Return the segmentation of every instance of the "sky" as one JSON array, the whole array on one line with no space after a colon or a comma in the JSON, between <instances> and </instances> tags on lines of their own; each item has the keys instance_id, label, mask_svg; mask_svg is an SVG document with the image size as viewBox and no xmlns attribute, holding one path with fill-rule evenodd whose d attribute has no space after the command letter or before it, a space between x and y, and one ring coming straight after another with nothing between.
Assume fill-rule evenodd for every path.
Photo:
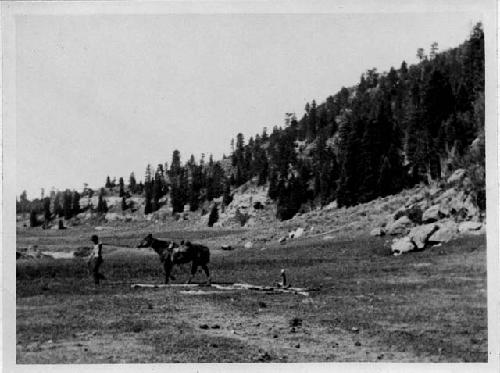
<instances>
[{"instance_id":1,"label":"sky","mask_svg":"<svg viewBox=\"0 0 500 373\"><path fill-rule=\"evenodd\" d=\"M416 63L416 51L420 46L427 50L432 42L437 41L441 50L457 46L467 38L472 27L480 18L472 13L403 13L399 14L263 14L77 15L24 15L16 17L16 184L18 193L27 189L29 199L40 197L40 189L82 189L84 182L95 188L102 186L107 175L128 180L131 171L141 180L147 164L170 163L173 150L178 149L184 162L193 153L198 161L202 153L218 159L230 153L230 140L240 132L247 138L261 132L263 127L283 126L285 113L294 112L301 118L306 103L314 99L319 103L345 86L355 85L364 71L374 67L383 72L393 66L398 68L403 60Z\"/></svg>"}]
</instances>

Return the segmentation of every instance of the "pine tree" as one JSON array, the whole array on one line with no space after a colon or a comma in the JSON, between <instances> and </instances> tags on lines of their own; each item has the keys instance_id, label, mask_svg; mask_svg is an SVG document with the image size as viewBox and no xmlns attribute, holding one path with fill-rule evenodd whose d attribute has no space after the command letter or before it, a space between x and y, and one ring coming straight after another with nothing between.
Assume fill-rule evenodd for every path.
<instances>
[{"instance_id":1,"label":"pine tree","mask_svg":"<svg viewBox=\"0 0 500 373\"><path fill-rule=\"evenodd\" d=\"M106 177L105 188L111 188L112 186L111 181L109 176Z\"/></svg>"},{"instance_id":2,"label":"pine tree","mask_svg":"<svg viewBox=\"0 0 500 373\"><path fill-rule=\"evenodd\" d=\"M61 196L62 198L61 192L57 191L59 192L55 193L54 200L54 214L59 217L62 217L64 213L63 209L61 205Z\"/></svg>"},{"instance_id":3,"label":"pine tree","mask_svg":"<svg viewBox=\"0 0 500 373\"><path fill-rule=\"evenodd\" d=\"M144 214L147 215L153 212L152 197L152 187L151 182L147 182L144 186L144 191L145 205Z\"/></svg>"},{"instance_id":4,"label":"pine tree","mask_svg":"<svg viewBox=\"0 0 500 373\"><path fill-rule=\"evenodd\" d=\"M208 221L208 226L211 227L217 222L219 218L218 209L216 204L214 204L211 210Z\"/></svg>"},{"instance_id":5,"label":"pine tree","mask_svg":"<svg viewBox=\"0 0 500 373\"><path fill-rule=\"evenodd\" d=\"M101 189L98 198L97 213L101 215L102 214L106 214L108 210L107 204L104 198L104 189Z\"/></svg>"},{"instance_id":6,"label":"pine tree","mask_svg":"<svg viewBox=\"0 0 500 373\"><path fill-rule=\"evenodd\" d=\"M131 194L134 194L136 191L136 181L134 173L133 172L130 174L129 181L129 189Z\"/></svg>"},{"instance_id":7,"label":"pine tree","mask_svg":"<svg viewBox=\"0 0 500 373\"><path fill-rule=\"evenodd\" d=\"M46 228L51 219L50 203L50 199L49 197L45 197L43 200L44 214L44 222Z\"/></svg>"},{"instance_id":8,"label":"pine tree","mask_svg":"<svg viewBox=\"0 0 500 373\"><path fill-rule=\"evenodd\" d=\"M30 227L36 227L38 226L38 222L37 215L35 210L31 210L30 213Z\"/></svg>"},{"instance_id":9,"label":"pine tree","mask_svg":"<svg viewBox=\"0 0 500 373\"><path fill-rule=\"evenodd\" d=\"M123 197L124 195L124 182L123 177L120 177L119 180L119 197Z\"/></svg>"},{"instance_id":10,"label":"pine tree","mask_svg":"<svg viewBox=\"0 0 500 373\"><path fill-rule=\"evenodd\" d=\"M80 213L80 194L76 191L75 190L72 194L72 199L71 197L72 203L71 201L72 207L72 215L75 216Z\"/></svg>"},{"instance_id":11,"label":"pine tree","mask_svg":"<svg viewBox=\"0 0 500 373\"><path fill-rule=\"evenodd\" d=\"M126 199L127 198L123 197L121 203L121 207L122 211L125 211L128 207L126 201Z\"/></svg>"}]
</instances>

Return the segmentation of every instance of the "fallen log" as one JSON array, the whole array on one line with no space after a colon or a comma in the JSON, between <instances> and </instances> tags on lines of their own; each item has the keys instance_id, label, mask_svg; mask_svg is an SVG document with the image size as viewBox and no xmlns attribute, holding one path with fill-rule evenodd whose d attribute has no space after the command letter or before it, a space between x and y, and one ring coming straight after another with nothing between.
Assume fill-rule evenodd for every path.
<instances>
[{"instance_id":1,"label":"fallen log","mask_svg":"<svg viewBox=\"0 0 500 373\"><path fill-rule=\"evenodd\" d=\"M132 284L131 287L134 288L172 288L181 287L179 288L188 287L192 288L195 287L211 287L216 289L228 291L235 290L248 290L269 292L278 293L288 293L301 295L306 296L310 296L310 291L314 291L319 289L296 288L292 287L278 287L262 286L243 283L236 283L227 285L219 284L213 284L209 285L205 284ZM181 291L181 293L186 294L190 291Z\"/></svg>"},{"instance_id":2,"label":"fallen log","mask_svg":"<svg viewBox=\"0 0 500 373\"><path fill-rule=\"evenodd\" d=\"M131 288L160 288L179 287L193 287L204 286L204 285L196 284L133 284L132 283ZM209 286L207 285L205 285L205 286Z\"/></svg>"}]
</instances>

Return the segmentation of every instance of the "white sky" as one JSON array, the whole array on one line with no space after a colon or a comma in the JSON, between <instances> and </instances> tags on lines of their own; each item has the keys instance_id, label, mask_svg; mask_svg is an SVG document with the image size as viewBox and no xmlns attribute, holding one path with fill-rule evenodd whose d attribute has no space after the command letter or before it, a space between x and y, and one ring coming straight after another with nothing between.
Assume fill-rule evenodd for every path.
<instances>
[{"instance_id":1,"label":"white sky","mask_svg":"<svg viewBox=\"0 0 500 373\"><path fill-rule=\"evenodd\" d=\"M472 27L481 17L468 13L400 14L256 15L101 15L63 16L25 15L16 18L17 191L27 190L29 198L39 197L40 188L81 188L85 181L92 187L102 186L107 175L127 178L132 170L142 180L146 164L170 163L173 149L180 149L183 162L193 153L198 161L201 153L213 153L215 160L230 152L230 140L240 131L247 137L261 132L264 126L283 125L284 112L296 112L300 118L306 102L315 99L319 104L342 87L356 84L362 72L375 66L381 73L393 66L398 68L403 60L413 64L417 47L428 48L433 41L438 41L440 49L454 47L466 39Z\"/></svg>"}]
</instances>

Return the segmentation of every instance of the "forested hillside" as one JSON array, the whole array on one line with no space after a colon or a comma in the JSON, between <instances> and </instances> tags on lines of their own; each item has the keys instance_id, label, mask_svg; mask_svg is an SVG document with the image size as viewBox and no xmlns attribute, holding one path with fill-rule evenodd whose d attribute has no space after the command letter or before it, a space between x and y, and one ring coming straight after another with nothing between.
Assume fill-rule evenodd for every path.
<instances>
[{"instance_id":1,"label":"forested hillside","mask_svg":"<svg viewBox=\"0 0 500 373\"><path fill-rule=\"evenodd\" d=\"M277 202L277 217L282 220L291 218L302 208L324 205L336 200L339 206L350 206L394 193L422 182L439 181L457 168L466 168L474 186L475 199L480 208L485 209L484 166L484 35L480 22L472 30L469 39L456 48L440 52L437 43L432 43L427 54L421 47L416 51L420 62L411 66L403 61L399 67L382 73L373 68L362 74L359 82L351 87L344 87L321 103L308 102L301 117L287 112L283 127L275 127L247 139L240 133L231 144L233 153L216 162L210 155L207 162L204 155L198 162L192 154L187 163L182 163L180 154L176 149L169 164L160 164L155 170L148 164L144 182L137 184L133 173L126 187L121 179L120 195L142 193L146 199L145 214L160 209L162 198L168 194L174 213L183 211L186 204L194 212L205 202L224 195L223 204L229 204L231 197L231 189L255 178L260 185L269 184L269 197ZM67 214L74 210L70 197L66 197ZM106 187L112 184L108 178Z\"/></svg>"}]
</instances>

